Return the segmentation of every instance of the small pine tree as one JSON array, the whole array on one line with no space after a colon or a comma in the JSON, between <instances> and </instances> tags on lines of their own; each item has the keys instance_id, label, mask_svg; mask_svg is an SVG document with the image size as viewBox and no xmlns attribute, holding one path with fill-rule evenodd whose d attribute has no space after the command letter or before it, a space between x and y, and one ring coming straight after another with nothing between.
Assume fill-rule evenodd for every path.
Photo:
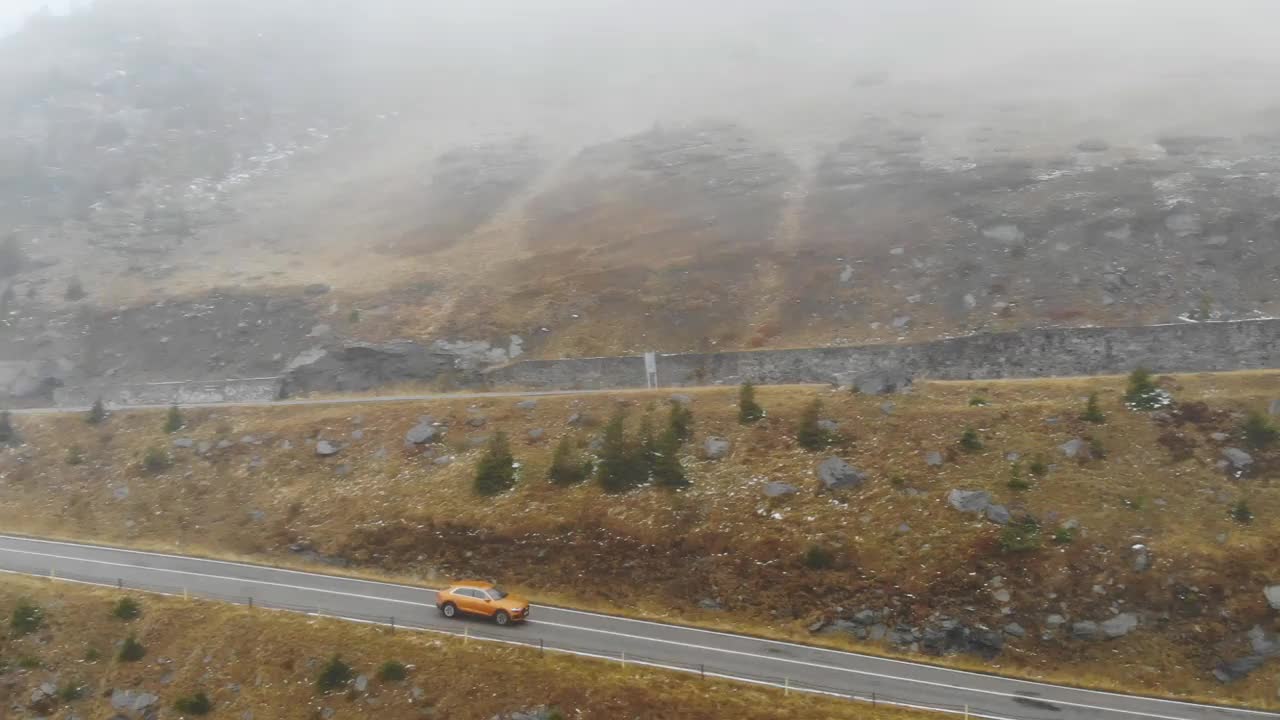
<instances>
[{"instance_id":1,"label":"small pine tree","mask_svg":"<svg viewBox=\"0 0 1280 720\"><path fill-rule=\"evenodd\" d=\"M15 635L28 635L40 628L43 623L44 617L42 609L38 606L26 599L21 599L13 611L10 624Z\"/></svg>"},{"instance_id":2,"label":"small pine tree","mask_svg":"<svg viewBox=\"0 0 1280 720\"><path fill-rule=\"evenodd\" d=\"M131 635L122 642L117 658L123 662L135 662L139 661L145 656L146 652L145 647L137 640L135 636Z\"/></svg>"},{"instance_id":3,"label":"small pine tree","mask_svg":"<svg viewBox=\"0 0 1280 720\"><path fill-rule=\"evenodd\" d=\"M0 444L7 444L16 443L18 439L17 433L12 423L10 411L5 410L0 412Z\"/></svg>"},{"instance_id":4,"label":"small pine tree","mask_svg":"<svg viewBox=\"0 0 1280 720\"><path fill-rule=\"evenodd\" d=\"M102 423L108 417L102 398L97 398L92 405L86 416L86 422L91 425L97 425Z\"/></svg>"},{"instance_id":5,"label":"small pine tree","mask_svg":"<svg viewBox=\"0 0 1280 720\"><path fill-rule=\"evenodd\" d=\"M143 459L143 468L149 472L156 473L161 472L171 467L172 461L168 453L159 447L151 447L145 453Z\"/></svg>"},{"instance_id":6,"label":"small pine tree","mask_svg":"<svg viewBox=\"0 0 1280 720\"><path fill-rule=\"evenodd\" d=\"M477 494L484 496L493 496L509 490L516 482L515 462L505 432L496 432L490 441L485 453L478 463L474 483L474 489Z\"/></svg>"},{"instance_id":7,"label":"small pine tree","mask_svg":"<svg viewBox=\"0 0 1280 720\"><path fill-rule=\"evenodd\" d=\"M208 714L212 709L212 703L205 692L200 691L192 696L187 696L179 698L175 703L175 709L179 712L185 714L201 716Z\"/></svg>"},{"instance_id":8,"label":"small pine tree","mask_svg":"<svg viewBox=\"0 0 1280 720\"><path fill-rule=\"evenodd\" d=\"M76 277L72 277L69 281L64 294L65 299L72 302L76 302L84 299L87 295L80 280Z\"/></svg>"},{"instance_id":9,"label":"small pine tree","mask_svg":"<svg viewBox=\"0 0 1280 720\"><path fill-rule=\"evenodd\" d=\"M1020 462L1015 462L1011 465L1010 472L1010 476L1007 484L1010 489L1017 490L1026 490L1030 488L1030 482L1023 476Z\"/></svg>"},{"instance_id":10,"label":"small pine tree","mask_svg":"<svg viewBox=\"0 0 1280 720\"><path fill-rule=\"evenodd\" d=\"M1084 421L1096 424L1101 424L1106 422L1105 416L1100 409L1098 397L1098 393L1091 393L1088 398L1085 411L1081 417Z\"/></svg>"},{"instance_id":11,"label":"small pine tree","mask_svg":"<svg viewBox=\"0 0 1280 720\"><path fill-rule=\"evenodd\" d=\"M317 679L317 689L324 694L344 687L351 681L354 673L351 667L335 655L325 665Z\"/></svg>"},{"instance_id":12,"label":"small pine tree","mask_svg":"<svg viewBox=\"0 0 1280 720\"><path fill-rule=\"evenodd\" d=\"M361 317L361 312L357 309L351 309L348 320L352 324L359 324Z\"/></svg>"},{"instance_id":13,"label":"small pine tree","mask_svg":"<svg viewBox=\"0 0 1280 720\"><path fill-rule=\"evenodd\" d=\"M646 477L647 463L641 462L635 446L627 440L625 430L625 417L619 410L605 427L600 459L597 469L597 479L604 491L612 493L624 492L642 483Z\"/></svg>"},{"instance_id":14,"label":"small pine tree","mask_svg":"<svg viewBox=\"0 0 1280 720\"><path fill-rule=\"evenodd\" d=\"M1267 417L1256 411L1250 412L1242 428L1247 445L1252 449L1260 450L1270 445L1276 440L1280 433Z\"/></svg>"},{"instance_id":15,"label":"small pine tree","mask_svg":"<svg viewBox=\"0 0 1280 720\"><path fill-rule=\"evenodd\" d=\"M1041 530L1038 523L1034 519L1028 518L1007 524L1001 532L1000 543L1003 550L1010 553L1020 553L1033 551L1039 549L1042 544Z\"/></svg>"},{"instance_id":16,"label":"small pine tree","mask_svg":"<svg viewBox=\"0 0 1280 720\"><path fill-rule=\"evenodd\" d=\"M1030 474L1036 477L1042 477L1048 474L1049 468L1043 457L1036 456L1029 465L1029 470Z\"/></svg>"},{"instance_id":17,"label":"small pine tree","mask_svg":"<svg viewBox=\"0 0 1280 720\"><path fill-rule=\"evenodd\" d=\"M668 430L673 433L679 442L683 443L688 441L692 436L693 415L691 410L680 402L672 401L668 422Z\"/></svg>"},{"instance_id":18,"label":"small pine tree","mask_svg":"<svg viewBox=\"0 0 1280 720\"><path fill-rule=\"evenodd\" d=\"M378 672L378 678L384 682L396 682L405 680L408 675L408 669L402 662L391 660L384 663L380 668Z\"/></svg>"},{"instance_id":19,"label":"small pine tree","mask_svg":"<svg viewBox=\"0 0 1280 720\"><path fill-rule=\"evenodd\" d=\"M1125 396L1125 402L1131 409L1143 411L1155 410L1168 405L1171 399L1167 393L1156 386L1151 372L1145 368L1140 367L1132 371L1128 379L1128 385Z\"/></svg>"},{"instance_id":20,"label":"small pine tree","mask_svg":"<svg viewBox=\"0 0 1280 720\"><path fill-rule=\"evenodd\" d=\"M817 544L812 544L806 550L803 556L803 562L805 566L811 569L818 570L828 569L834 566L835 560L833 553L825 547Z\"/></svg>"},{"instance_id":21,"label":"small pine tree","mask_svg":"<svg viewBox=\"0 0 1280 720\"><path fill-rule=\"evenodd\" d=\"M171 406L167 414L164 429L165 432L171 434L176 432L183 428L185 423L179 407L176 404Z\"/></svg>"},{"instance_id":22,"label":"small pine tree","mask_svg":"<svg viewBox=\"0 0 1280 720\"><path fill-rule=\"evenodd\" d=\"M669 428L658 441L653 460L652 474L655 481L659 486L670 488L686 487L689 483L680 460L679 451L681 444L673 429Z\"/></svg>"},{"instance_id":23,"label":"small pine tree","mask_svg":"<svg viewBox=\"0 0 1280 720\"><path fill-rule=\"evenodd\" d=\"M1231 517L1237 522L1241 524L1248 524L1252 522L1254 516L1247 502L1242 499L1233 506L1230 513Z\"/></svg>"},{"instance_id":24,"label":"small pine tree","mask_svg":"<svg viewBox=\"0 0 1280 720\"><path fill-rule=\"evenodd\" d=\"M797 440L801 447L810 450L819 450L826 447L830 444L830 439L827 433L819 424L819 418L821 411L821 401L816 399L806 407L801 416L796 434Z\"/></svg>"},{"instance_id":25,"label":"small pine tree","mask_svg":"<svg viewBox=\"0 0 1280 720\"><path fill-rule=\"evenodd\" d=\"M742 383L739 394L739 422L743 424L750 424L758 421L765 416L765 410L755 401L755 394L754 385L749 381Z\"/></svg>"},{"instance_id":26,"label":"small pine tree","mask_svg":"<svg viewBox=\"0 0 1280 720\"><path fill-rule=\"evenodd\" d=\"M68 447L66 459L66 463L71 466L77 466L83 464L84 461L83 452L80 446L74 444Z\"/></svg>"},{"instance_id":27,"label":"small pine tree","mask_svg":"<svg viewBox=\"0 0 1280 720\"><path fill-rule=\"evenodd\" d=\"M576 456L570 436L565 436L559 442L554 453L548 473L548 478L552 483L563 486L573 485L583 481L588 474L584 463Z\"/></svg>"},{"instance_id":28,"label":"small pine tree","mask_svg":"<svg viewBox=\"0 0 1280 720\"><path fill-rule=\"evenodd\" d=\"M982 450L984 446L980 437L976 431L971 428L967 428L962 434L959 442L960 448L967 452L977 452Z\"/></svg>"},{"instance_id":29,"label":"small pine tree","mask_svg":"<svg viewBox=\"0 0 1280 720\"><path fill-rule=\"evenodd\" d=\"M141 605L136 599L129 597L123 597L115 605L112 612L113 616L120 620L129 621L137 619L142 616L142 610Z\"/></svg>"}]
</instances>

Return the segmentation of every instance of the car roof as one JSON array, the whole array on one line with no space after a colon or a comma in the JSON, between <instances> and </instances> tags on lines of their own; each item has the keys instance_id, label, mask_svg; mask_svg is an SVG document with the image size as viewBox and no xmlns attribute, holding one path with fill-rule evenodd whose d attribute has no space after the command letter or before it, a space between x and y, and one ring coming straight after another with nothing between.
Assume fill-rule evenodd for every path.
<instances>
[{"instance_id":1,"label":"car roof","mask_svg":"<svg viewBox=\"0 0 1280 720\"><path fill-rule=\"evenodd\" d=\"M493 583L485 581L473 580L462 580L454 583L453 587L487 590L495 587Z\"/></svg>"}]
</instances>

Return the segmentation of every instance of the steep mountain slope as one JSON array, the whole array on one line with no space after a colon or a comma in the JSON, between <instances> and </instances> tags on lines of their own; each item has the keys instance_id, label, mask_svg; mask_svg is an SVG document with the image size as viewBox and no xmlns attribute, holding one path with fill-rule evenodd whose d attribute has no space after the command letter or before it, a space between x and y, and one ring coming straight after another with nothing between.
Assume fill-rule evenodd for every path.
<instances>
[{"instance_id":1,"label":"steep mountain slope","mask_svg":"<svg viewBox=\"0 0 1280 720\"><path fill-rule=\"evenodd\" d=\"M170 379L279 371L294 353L324 338L521 342L525 352L541 356L890 341L1032 325L1246 317L1276 312L1280 276L1277 107L1266 91L1280 75L1262 28L1268 9L1245 2L1215 15L1185 4L1099 3L1090 18L989 0L966 7L921 0L893 9L872 1L787 13L771 0L699 8L619 2L578 10L488 0L462 8L394 3L338 4L101 0L85 11L37 20L0 44L0 227L3 300L0 359L8 393L112 373L112 379ZM175 337L158 326L186 320L194 335L218 330L168 303L171 298L237 317L242 341L224 362L165 348ZM288 317L301 335L282 344L265 337L274 302L321 283ZM151 317L103 364L95 338L121 314ZM1215 23L1213 35L1186 32L1197 23Z\"/></svg>"}]
</instances>

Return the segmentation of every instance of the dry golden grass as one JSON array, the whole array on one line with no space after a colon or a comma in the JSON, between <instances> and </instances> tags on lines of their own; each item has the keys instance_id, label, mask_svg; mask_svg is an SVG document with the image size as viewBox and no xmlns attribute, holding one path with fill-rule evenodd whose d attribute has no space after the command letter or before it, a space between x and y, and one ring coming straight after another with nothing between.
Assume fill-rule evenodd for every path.
<instances>
[{"instance_id":1,"label":"dry golden grass","mask_svg":"<svg viewBox=\"0 0 1280 720\"><path fill-rule=\"evenodd\" d=\"M56 703L64 712L94 717L111 716L110 693L114 689L145 691L158 695L160 707L170 708L177 698L204 691L214 703L213 717L237 717L250 710L255 718L310 719L329 707L340 717L375 713L385 719L435 717L487 719L506 712L543 706L559 709L565 718L648 718L656 719L735 718L753 719L803 717L899 720L933 717L924 713L872 708L856 703L692 677L680 674L503 646L457 640L433 634L397 631L298 615L141 594L142 617L129 623L113 617L112 608L124 593L6 575L0 583L0 610L7 620L20 599L34 602L44 610L45 626L26 637L0 636L0 703L28 705L32 691L45 682L83 687L81 699ZM336 655L369 680L367 692L319 693L314 683L323 664ZM147 648L143 660L132 663L116 660L113 647L131 633ZM405 681L377 680L377 669L392 659L410 667ZM91 649L101 657L87 661Z\"/></svg>"},{"instance_id":2,"label":"dry golden grass","mask_svg":"<svg viewBox=\"0 0 1280 720\"><path fill-rule=\"evenodd\" d=\"M1255 623L1275 628L1260 589L1275 579L1273 558L1280 555L1280 492L1270 478L1271 452L1257 453L1259 471L1245 480L1230 479L1216 465L1222 445L1208 434L1225 431L1238 444L1239 411L1263 408L1276 392L1277 372L1179 376L1171 381L1177 400L1207 402L1211 418L1176 429L1197 444L1190 459L1175 463L1157 439L1169 429L1120 406L1124 378L924 383L883 414L880 399L810 387L759 389L770 418L751 428L736 423L736 388L693 389L696 437L685 463L694 486L677 495L650 487L611 497L590 483L564 490L544 480L552 447L567 432L584 445L597 430L566 426L575 411L602 421L623 401L632 419L651 411L660 425L668 393L633 392L576 397L543 397L530 412L505 399L189 411L185 438L234 444L202 456L176 449L173 469L147 474L138 465L147 446L168 447L160 412L121 413L96 430L74 417L22 418L26 446L0 464L0 521L7 530L304 565L287 547L296 541L350 564L343 570L429 583L457 575L492 576L548 601L922 659L838 635L810 636L805 627L834 608L889 607L898 621L924 625L936 613L1000 626L1014 618L1030 631L992 664L964 656L935 659L948 665L1109 688L1274 706L1277 671L1273 662L1243 682L1223 687L1209 676L1215 659L1243 654L1240 634ZM1013 509L1040 517L1048 530L1071 518L1082 526L1075 543L1018 556L1000 552L997 527L957 513L944 502L951 488L984 489ZM511 434L523 479L511 493L481 501L470 490L476 450L467 441L499 430ZM1048 612L1099 621L1130 608L1157 620L1122 640L1094 643L1038 639ZM824 416L838 421L847 441L825 453L805 452L792 439L795 417L815 396L824 400ZM845 458L872 477L864 487L840 494L818 492L813 467L831 453ZM444 465L402 445L403 434L424 413L449 424ZM1025 491L1010 489L1008 451L1021 453L1023 474L1037 455L1057 466ZM1092 433L1107 447L1107 459L1080 464L1061 457L1058 444ZM839 563L832 570L810 570L799 559L811 542L833 547ZM731 457L712 463L696 457L702 439L713 434L733 441ZM1098 392L1109 421L1099 427L1077 420L1089 392ZM794 483L801 491L790 499L766 501L760 488L773 479ZM1141 576L1130 569L1130 545L1149 545L1156 565ZM305 441L316 436L345 444L337 458L319 459ZM965 454L956 443L968 426L980 432L986 449ZM1249 526L1233 522L1227 509L1246 498L1257 519ZM84 447L84 465L65 465L68 438ZM1013 596L1006 605L991 599L996 575ZM924 463L929 449L951 456L940 468ZM720 600L723 612L698 608L706 598ZM547 430L543 441L528 440L532 427ZM483 414L484 429L466 425Z\"/></svg>"}]
</instances>

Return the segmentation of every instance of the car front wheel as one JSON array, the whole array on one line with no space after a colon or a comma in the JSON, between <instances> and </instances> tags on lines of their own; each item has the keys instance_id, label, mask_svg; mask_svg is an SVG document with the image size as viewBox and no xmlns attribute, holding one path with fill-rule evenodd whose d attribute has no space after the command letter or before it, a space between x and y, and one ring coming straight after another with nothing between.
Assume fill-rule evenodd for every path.
<instances>
[{"instance_id":1,"label":"car front wheel","mask_svg":"<svg viewBox=\"0 0 1280 720\"><path fill-rule=\"evenodd\" d=\"M444 616L448 618L454 618L457 613L457 607L451 602L447 602L441 607L441 611Z\"/></svg>"},{"instance_id":2,"label":"car front wheel","mask_svg":"<svg viewBox=\"0 0 1280 720\"><path fill-rule=\"evenodd\" d=\"M500 626L507 626L510 622L510 615L505 611L500 610L495 615L495 622Z\"/></svg>"}]
</instances>

